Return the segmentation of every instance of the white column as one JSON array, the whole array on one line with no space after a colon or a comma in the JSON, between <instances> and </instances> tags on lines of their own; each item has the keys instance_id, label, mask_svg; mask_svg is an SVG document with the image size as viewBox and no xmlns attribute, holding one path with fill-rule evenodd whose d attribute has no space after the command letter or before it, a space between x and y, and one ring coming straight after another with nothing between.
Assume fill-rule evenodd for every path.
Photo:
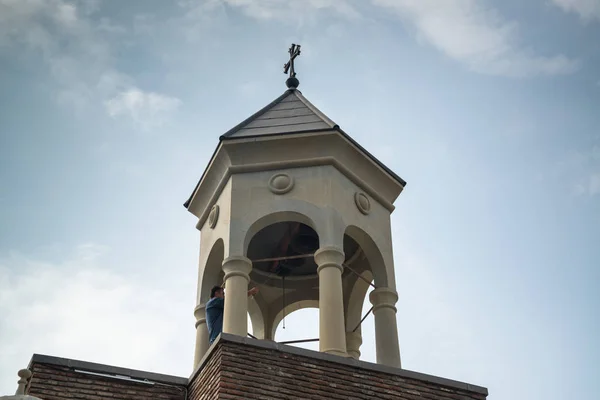
<instances>
[{"instance_id":1,"label":"white column","mask_svg":"<svg viewBox=\"0 0 600 400\"><path fill-rule=\"evenodd\" d=\"M343 356L347 356L346 347L346 338L343 301L342 276L344 256L344 251L334 246L329 246L318 249L314 256L315 261L318 266L317 270L319 277L319 337L320 351L323 352Z\"/></svg>"},{"instance_id":2,"label":"white column","mask_svg":"<svg viewBox=\"0 0 600 400\"><path fill-rule=\"evenodd\" d=\"M354 332L346 332L346 340L347 352L349 356L355 359L360 359L361 352L360 351L360 347L362 344L362 336L361 332L360 327Z\"/></svg>"},{"instance_id":3,"label":"white column","mask_svg":"<svg viewBox=\"0 0 600 400\"><path fill-rule=\"evenodd\" d=\"M249 274L252 268L252 262L248 258L241 256L229 257L223 261L222 268L225 274L225 296L224 309L223 332L240 336L246 337L248 332L248 325L247 321L248 317L248 284L250 280Z\"/></svg>"},{"instance_id":4,"label":"white column","mask_svg":"<svg viewBox=\"0 0 600 400\"><path fill-rule=\"evenodd\" d=\"M397 310L395 306L398 296L396 291L385 287L381 287L372 291L370 295L370 300L373 306L373 311L375 322L376 348L376 355L377 363L393 367L401 368L401 364L398 337L396 314Z\"/></svg>"},{"instance_id":5,"label":"white column","mask_svg":"<svg viewBox=\"0 0 600 400\"><path fill-rule=\"evenodd\" d=\"M195 328L196 326L196 341L194 357L194 369L196 368L209 348L209 337L205 313L205 304L199 304L194 310L194 315L196 319Z\"/></svg>"}]
</instances>

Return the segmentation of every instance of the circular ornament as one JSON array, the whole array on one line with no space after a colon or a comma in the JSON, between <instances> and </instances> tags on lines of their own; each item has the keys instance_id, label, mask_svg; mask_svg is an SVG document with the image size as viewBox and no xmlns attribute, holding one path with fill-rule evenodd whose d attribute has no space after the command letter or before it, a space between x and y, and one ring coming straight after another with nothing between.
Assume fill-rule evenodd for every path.
<instances>
[{"instance_id":1,"label":"circular ornament","mask_svg":"<svg viewBox=\"0 0 600 400\"><path fill-rule=\"evenodd\" d=\"M218 220L219 212L219 207L218 205L214 205L211 210L209 214L208 221L209 226L212 230L215 227Z\"/></svg>"},{"instance_id":2,"label":"circular ornament","mask_svg":"<svg viewBox=\"0 0 600 400\"><path fill-rule=\"evenodd\" d=\"M294 179L290 175L283 173L279 173L272 176L269 181L268 185L271 192L275 194L281 195L289 192L293 188L294 184Z\"/></svg>"},{"instance_id":3,"label":"circular ornament","mask_svg":"<svg viewBox=\"0 0 600 400\"><path fill-rule=\"evenodd\" d=\"M370 202L368 198L365 194L361 192L357 192L354 197L355 203L360 212L365 215L369 214L371 205L370 206Z\"/></svg>"}]
</instances>

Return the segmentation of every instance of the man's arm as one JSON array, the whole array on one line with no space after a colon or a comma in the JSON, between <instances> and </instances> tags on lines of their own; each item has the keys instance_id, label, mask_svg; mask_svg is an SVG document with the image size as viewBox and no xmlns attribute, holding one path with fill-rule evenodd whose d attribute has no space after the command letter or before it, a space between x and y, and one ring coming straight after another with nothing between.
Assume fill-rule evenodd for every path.
<instances>
[{"instance_id":1,"label":"man's arm","mask_svg":"<svg viewBox=\"0 0 600 400\"><path fill-rule=\"evenodd\" d=\"M259 289L256 287L254 287L248 291L248 295L249 297L254 295L259 292Z\"/></svg>"},{"instance_id":2,"label":"man's arm","mask_svg":"<svg viewBox=\"0 0 600 400\"><path fill-rule=\"evenodd\" d=\"M215 298L215 307L217 308L224 309L224 299L222 298Z\"/></svg>"}]
</instances>

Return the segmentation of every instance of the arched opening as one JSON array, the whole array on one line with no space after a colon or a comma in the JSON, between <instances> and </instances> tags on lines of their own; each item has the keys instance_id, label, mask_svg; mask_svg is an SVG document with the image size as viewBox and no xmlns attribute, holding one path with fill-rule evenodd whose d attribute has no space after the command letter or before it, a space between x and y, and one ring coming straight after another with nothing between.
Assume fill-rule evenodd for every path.
<instances>
[{"instance_id":1,"label":"arched opening","mask_svg":"<svg viewBox=\"0 0 600 400\"><path fill-rule=\"evenodd\" d=\"M360 327L362 336L361 355L360 360L369 362L376 363L376 352L375 329L375 323L373 313L370 312L372 305L369 299L369 295L375 289L370 285L365 296L362 308L362 316L368 315L363 321Z\"/></svg>"},{"instance_id":2,"label":"arched opening","mask_svg":"<svg viewBox=\"0 0 600 400\"><path fill-rule=\"evenodd\" d=\"M222 270L222 265L224 258L224 244L223 240L219 238L214 243L206 260L202 278L201 290L200 290L198 302L200 304L205 304L210 298L210 292L211 288L218 285L222 285L224 277L224 274Z\"/></svg>"},{"instance_id":3,"label":"arched opening","mask_svg":"<svg viewBox=\"0 0 600 400\"><path fill-rule=\"evenodd\" d=\"M265 339L266 329L264 316L261 308L255 298L248 298L248 332L254 337L260 339Z\"/></svg>"},{"instance_id":4,"label":"arched opening","mask_svg":"<svg viewBox=\"0 0 600 400\"><path fill-rule=\"evenodd\" d=\"M364 306L369 303L367 294L373 289L372 284L372 273L368 267L367 261L363 259L360 266L362 270L359 276L353 276L354 280L351 280L348 286L349 292L347 296L346 311L346 328L347 332L360 332L362 325L362 317L367 314L364 311Z\"/></svg>"},{"instance_id":5,"label":"arched opening","mask_svg":"<svg viewBox=\"0 0 600 400\"><path fill-rule=\"evenodd\" d=\"M274 338L279 343L283 343L288 345L307 349L317 351L319 350L319 341L304 341L319 338L319 319L318 300L312 305L294 309L285 314L285 319L280 319L276 327Z\"/></svg>"},{"instance_id":6,"label":"arched opening","mask_svg":"<svg viewBox=\"0 0 600 400\"><path fill-rule=\"evenodd\" d=\"M280 212L263 218L251 226L246 235L245 244L246 256L252 261L253 267L250 275L251 281L250 285L259 287L260 291L249 304L249 312L254 330L250 332L259 339L266 339L315 350L319 348L319 341L305 342L300 341L319 339L319 280L314 255L320 245L320 238L312 223L307 217L296 213ZM361 323L361 318L370 308L367 293L370 283L374 280L386 281L386 268L378 248L367 234L359 228L349 226L343 239L343 249L345 254L344 269L342 274L346 319L346 332L352 332L350 326L360 325L360 330L374 339L373 329L365 329L365 325L371 323L373 317L369 316ZM371 359L368 350L363 359ZM285 221L284 217L292 218Z\"/></svg>"},{"instance_id":7,"label":"arched opening","mask_svg":"<svg viewBox=\"0 0 600 400\"><path fill-rule=\"evenodd\" d=\"M317 267L312 256L319 249L319 237L313 228L301 222L285 221L269 225L257 232L250 240L247 251L247 257L253 261L253 270L261 271L263 276L270 276L274 274L280 277L309 277L315 275Z\"/></svg>"},{"instance_id":8,"label":"arched opening","mask_svg":"<svg viewBox=\"0 0 600 400\"><path fill-rule=\"evenodd\" d=\"M358 247L356 256L346 261L346 269L345 273L349 273L345 287L348 291L345 296L346 327L348 352L354 357L360 356L360 360L375 362L376 358L375 325L372 307L369 297L371 292L377 287L387 287L389 279L387 266L383 255L378 246L370 235L360 228L353 226L348 226L345 232L345 239L350 236Z\"/></svg>"},{"instance_id":9,"label":"arched opening","mask_svg":"<svg viewBox=\"0 0 600 400\"><path fill-rule=\"evenodd\" d=\"M260 291L255 300L264 313L268 313L271 319L265 326L264 338L272 338L273 319L281 311L291 304L301 300L318 300L318 295L313 288L318 284L317 267L313 256L319 247L319 236L312 227L299 221L281 221L266 226L256 232L249 242L247 252L247 257L252 260L251 285L259 287Z\"/></svg>"},{"instance_id":10,"label":"arched opening","mask_svg":"<svg viewBox=\"0 0 600 400\"><path fill-rule=\"evenodd\" d=\"M277 329L281 328L286 330L290 315L298 311L306 309L314 309L318 310L319 304L317 298L312 300L301 300L293 302L280 309L274 317L272 324L272 337L276 338ZM317 336L307 337L300 337L298 332L293 329L288 329L288 333L295 337L292 339L285 339L288 340L301 340L318 338L318 313L315 321L303 321L310 325L316 321L317 329Z\"/></svg>"},{"instance_id":11,"label":"arched opening","mask_svg":"<svg viewBox=\"0 0 600 400\"><path fill-rule=\"evenodd\" d=\"M252 317L250 313L248 315L248 322L247 320L248 326L248 331L250 334L251 332L253 336L257 336L257 333L254 328L252 321Z\"/></svg>"},{"instance_id":12,"label":"arched opening","mask_svg":"<svg viewBox=\"0 0 600 400\"><path fill-rule=\"evenodd\" d=\"M382 254L378 246L371 237L370 235L360 228L352 225L346 227L345 238L348 237L352 238L360 248L368 261L369 267L373 275L373 280L376 287L388 287L388 276L386 263Z\"/></svg>"},{"instance_id":13,"label":"arched opening","mask_svg":"<svg viewBox=\"0 0 600 400\"><path fill-rule=\"evenodd\" d=\"M246 255L252 262L253 266L250 276L251 280L250 287L255 286L259 288L259 293L249 300L249 314L251 318L253 328L252 335L259 339L274 340L275 330L284 313L289 314L292 308L302 301L315 301L318 307L318 290L313 290L318 283L317 266L314 261L314 253L319 249L319 237L307 218L291 213L284 213L281 215L269 216L254 224L251 230L255 233L248 240ZM279 220L283 216L293 217L293 220ZM264 223L270 221L276 221L269 224Z\"/></svg>"},{"instance_id":14,"label":"arched opening","mask_svg":"<svg viewBox=\"0 0 600 400\"><path fill-rule=\"evenodd\" d=\"M314 231L316 230L316 226L315 222L305 215L298 212L288 211L280 211L265 216L257 220L249 227L244 240L244 251L247 255L250 243L257 235L257 234L270 226L278 225L281 227L287 224L300 224L308 226Z\"/></svg>"}]
</instances>

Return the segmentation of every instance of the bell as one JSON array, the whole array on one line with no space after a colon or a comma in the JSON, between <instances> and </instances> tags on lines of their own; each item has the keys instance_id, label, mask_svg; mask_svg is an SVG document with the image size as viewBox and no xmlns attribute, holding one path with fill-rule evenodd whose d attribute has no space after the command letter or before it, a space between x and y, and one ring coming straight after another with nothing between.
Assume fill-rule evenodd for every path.
<instances>
[{"instance_id":1,"label":"bell","mask_svg":"<svg viewBox=\"0 0 600 400\"><path fill-rule=\"evenodd\" d=\"M276 268L275 273L279 276L285 277L290 275L292 271L293 268L294 267L285 262L280 262Z\"/></svg>"},{"instance_id":2,"label":"bell","mask_svg":"<svg viewBox=\"0 0 600 400\"><path fill-rule=\"evenodd\" d=\"M294 236L292 240L291 247L295 253L302 254L307 254L312 253L318 249L319 245L319 240L318 236L315 231L311 228L305 225L301 225L298 233Z\"/></svg>"}]
</instances>

